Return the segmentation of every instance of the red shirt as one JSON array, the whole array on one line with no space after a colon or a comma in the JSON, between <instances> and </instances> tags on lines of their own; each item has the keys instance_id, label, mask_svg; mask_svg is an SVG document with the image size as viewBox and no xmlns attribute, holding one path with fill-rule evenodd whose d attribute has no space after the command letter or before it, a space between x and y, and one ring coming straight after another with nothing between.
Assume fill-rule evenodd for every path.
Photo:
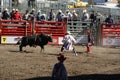
<instances>
[{"instance_id":1,"label":"red shirt","mask_svg":"<svg viewBox=\"0 0 120 80\"><path fill-rule=\"evenodd\" d=\"M20 14L20 13L17 12L12 15L12 19L16 20L20 20L22 18Z\"/></svg>"}]
</instances>

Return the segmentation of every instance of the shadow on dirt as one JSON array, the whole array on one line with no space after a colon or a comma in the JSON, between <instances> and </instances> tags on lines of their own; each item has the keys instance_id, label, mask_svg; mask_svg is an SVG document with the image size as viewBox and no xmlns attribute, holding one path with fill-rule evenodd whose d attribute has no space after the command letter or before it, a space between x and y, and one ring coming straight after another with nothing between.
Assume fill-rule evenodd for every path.
<instances>
[{"instance_id":1,"label":"shadow on dirt","mask_svg":"<svg viewBox=\"0 0 120 80\"><path fill-rule=\"evenodd\" d=\"M21 51L13 50L9 50L9 52L16 53L35 53L31 51L25 51L27 50Z\"/></svg>"},{"instance_id":2,"label":"shadow on dirt","mask_svg":"<svg viewBox=\"0 0 120 80\"><path fill-rule=\"evenodd\" d=\"M89 74L91 75L86 75L72 76L68 77L68 80L120 80L120 74ZM35 78L23 79L24 80L53 80L49 77L33 77Z\"/></svg>"},{"instance_id":3,"label":"shadow on dirt","mask_svg":"<svg viewBox=\"0 0 120 80\"><path fill-rule=\"evenodd\" d=\"M55 54L52 53L47 54L50 55L58 56L60 54L53 53Z\"/></svg>"},{"instance_id":4,"label":"shadow on dirt","mask_svg":"<svg viewBox=\"0 0 120 80\"><path fill-rule=\"evenodd\" d=\"M109 52L111 53L106 53L109 54L120 54L120 52Z\"/></svg>"},{"instance_id":5,"label":"shadow on dirt","mask_svg":"<svg viewBox=\"0 0 120 80\"><path fill-rule=\"evenodd\" d=\"M77 52L75 53L82 54L87 52Z\"/></svg>"}]
</instances>

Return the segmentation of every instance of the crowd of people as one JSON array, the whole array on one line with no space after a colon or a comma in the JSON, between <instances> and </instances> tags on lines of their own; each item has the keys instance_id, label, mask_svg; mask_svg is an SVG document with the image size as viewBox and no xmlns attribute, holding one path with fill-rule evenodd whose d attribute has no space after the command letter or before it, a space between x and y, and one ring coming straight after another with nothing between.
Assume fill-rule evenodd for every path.
<instances>
[{"instance_id":1,"label":"crowd of people","mask_svg":"<svg viewBox=\"0 0 120 80\"><path fill-rule=\"evenodd\" d=\"M1 11L1 19L8 20L8 19L17 20L29 20L44 21L57 21L61 22L62 21L67 21L65 20L70 21L77 21L80 14L77 13L76 10L70 11L71 10L67 10L64 12L61 10L57 10L56 14L53 9L51 9L46 13L44 13L40 10L36 11L34 8L31 10L26 10L24 14L22 11L22 13L17 9L12 9L12 11L9 11L6 7L2 13ZM78 20L85 21L90 20L94 22L97 18L97 17L102 16L95 11L92 11L92 13L88 12L85 8L81 13L82 13L81 19Z\"/></svg>"},{"instance_id":2,"label":"crowd of people","mask_svg":"<svg viewBox=\"0 0 120 80\"><path fill-rule=\"evenodd\" d=\"M78 15L75 10L71 13L70 12L68 9L64 14L62 11L63 10L58 10L56 14L54 13L52 9L46 14L47 13L42 13L41 10L38 10L37 13L35 9L30 10L32 11L26 10L25 13L21 14L21 11L20 13L18 9L12 9L12 10L10 13L6 7L6 9L5 8L3 12L1 12L1 19L6 20L10 20L8 19L15 20L29 20L44 21L57 21L62 22L60 21L65 21L66 18L71 21L71 20L76 21L78 16Z\"/></svg>"}]
</instances>

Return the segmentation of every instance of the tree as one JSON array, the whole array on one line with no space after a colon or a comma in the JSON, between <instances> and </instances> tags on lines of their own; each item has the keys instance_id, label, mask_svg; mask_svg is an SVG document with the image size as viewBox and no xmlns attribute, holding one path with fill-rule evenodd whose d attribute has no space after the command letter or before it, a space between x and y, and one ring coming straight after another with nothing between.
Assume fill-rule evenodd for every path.
<instances>
[{"instance_id":1,"label":"tree","mask_svg":"<svg viewBox=\"0 0 120 80\"><path fill-rule=\"evenodd\" d=\"M120 5L120 0L118 0L118 4Z\"/></svg>"}]
</instances>

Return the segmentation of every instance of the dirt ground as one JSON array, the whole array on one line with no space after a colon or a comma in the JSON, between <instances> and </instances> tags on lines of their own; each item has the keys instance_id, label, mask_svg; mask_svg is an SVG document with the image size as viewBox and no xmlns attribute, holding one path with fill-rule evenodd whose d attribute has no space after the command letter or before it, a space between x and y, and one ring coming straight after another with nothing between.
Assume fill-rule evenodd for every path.
<instances>
[{"instance_id":1,"label":"dirt ground","mask_svg":"<svg viewBox=\"0 0 120 80\"><path fill-rule=\"evenodd\" d=\"M45 51L44 53L40 53L40 48L38 47L35 48L27 46L27 47L23 49L26 51L22 52L19 52L19 48L18 45L0 45L0 80L22 80L50 80L52 69L55 63L59 61L57 61L57 56L60 52L60 50L61 46L46 45L45 47ZM92 47L92 53L90 54L85 53L86 49L86 47L82 46L75 46L77 53L78 51L78 56L76 56L72 53L67 51L67 53L65 50L64 54L67 58L65 62L64 63L68 72L69 80L120 80L120 48L108 48L96 47Z\"/></svg>"}]
</instances>

